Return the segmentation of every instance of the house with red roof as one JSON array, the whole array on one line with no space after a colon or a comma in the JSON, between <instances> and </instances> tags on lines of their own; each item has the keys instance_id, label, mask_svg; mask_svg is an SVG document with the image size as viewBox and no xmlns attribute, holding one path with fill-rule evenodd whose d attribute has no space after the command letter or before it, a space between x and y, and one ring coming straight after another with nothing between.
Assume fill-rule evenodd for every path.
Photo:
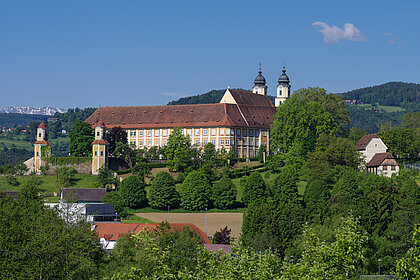
<instances>
[{"instance_id":1,"label":"house with red roof","mask_svg":"<svg viewBox=\"0 0 420 280\"><path fill-rule=\"evenodd\" d=\"M99 223L94 223L93 228L96 232L104 249L111 250L115 247L117 240L125 235L132 233L136 234L143 230L152 230L157 228L158 224L154 223L147 224L141 223L112 223L103 222ZM169 223L170 230L175 230L182 231L185 226L189 227L194 233L198 235L200 239L203 244L209 244L211 243L208 237L200 228L195 225L191 223Z\"/></svg>"},{"instance_id":2,"label":"house with red roof","mask_svg":"<svg viewBox=\"0 0 420 280\"><path fill-rule=\"evenodd\" d=\"M395 158L387 151L387 147L377 134L369 134L363 136L356 145L356 149L360 152L364 159L366 167L368 171L373 173L385 176L390 177L395 173L399 172L399 165Z\"/></svg>"}]
</instances>

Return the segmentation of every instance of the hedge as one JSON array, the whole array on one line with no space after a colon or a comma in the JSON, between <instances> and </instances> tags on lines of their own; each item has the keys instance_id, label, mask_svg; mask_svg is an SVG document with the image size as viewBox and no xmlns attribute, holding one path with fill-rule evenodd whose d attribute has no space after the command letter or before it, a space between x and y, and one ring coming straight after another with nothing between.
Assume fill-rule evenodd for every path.
<instances>
[{"instance_id":1,"label":"hedge","mask_svg":"<svg viewBox=\"0 0 420 280\"><path fill-rule=\"evenodd\" d=\"M89 162L93 159L90 157L47 157L45 159L48 164L55 166L62 166L80 164L88 162Z\"/></svg>"}]
</instances>

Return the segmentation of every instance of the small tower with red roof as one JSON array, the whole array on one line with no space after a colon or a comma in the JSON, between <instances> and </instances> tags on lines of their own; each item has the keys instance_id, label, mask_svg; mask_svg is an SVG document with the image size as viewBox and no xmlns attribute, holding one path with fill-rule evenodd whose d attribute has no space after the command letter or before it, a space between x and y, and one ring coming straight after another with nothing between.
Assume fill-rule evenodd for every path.
<instances>
[{"instance_id":1,"label":"small tower with red roof","mask_svg":"<svg viewBox=\"0 0 420 280\"><path fill-rule=\"evenodd\" d=\"M109 143L104 139L106 128L105 124L101 121L100 120L95 127L95 139L92 143L92 174L96 175L99 173L99 169L106 165L108 161L108 147Z\"/></svg>"},{"instance_id":2,"label":"small tower with red roof","mask_svg":"<svg viewBox=\"0 0 420 280\"><path fill-rule=\"evenodd\" d=\"M41 168L42 166L46 166L46 158L50 157L51 155L51 146L50 142L47 141L47 125L43 122L38 126L37 131L37 138L36 136L37 141L34 144L34 168L36 173L40 173L41 172Z\"/></svg>"}]
</instances>

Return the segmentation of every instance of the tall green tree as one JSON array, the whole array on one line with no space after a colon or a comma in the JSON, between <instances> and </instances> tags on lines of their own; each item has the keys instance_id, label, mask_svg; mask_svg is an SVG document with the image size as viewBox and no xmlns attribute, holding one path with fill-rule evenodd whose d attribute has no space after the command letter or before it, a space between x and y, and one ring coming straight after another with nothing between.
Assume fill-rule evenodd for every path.
<instances>
[{"instance_id":1,"label":"tall green tree","mask_svg":"<svg viewBox=\"0 0 420 280\"><path fill-rule=\"evenodd\" d=\"M377 134L383 141L388 148L389 152L391 152L394 157L402 159L408 161L416 161L420 152L420 140L417 136L415 132L411 129L403 127L399 127L388 131L383 131Z\"/></svg>"},{"instance_id":2,"label":"tall green tree","mask_svg":"<svg viewBox=\"0 0 420 280\"><path fill-rule=\"evenodd\" d=\"M109 185L118 183L117 182L117 181L113 176L112 171L105 165L99 169L98 176L96 177L96 181L100 183L103 187Z\"/></svg>"},{"instance_id":3,"label":"tall green tree","mask_svg":"<svg viewBox=\"0 0 420 280\"><path fill-rule=\"evenodd\" d=\"M195 171L191 171L187 176L184 181L180 192L181 198L181 205L184 209L189 210L203 210L210 207L211 203L211 184L205 175L201 172Z\"/></svg>"},{"instance_id":4,"label":"tall green tree","mask_svg":"<svg viewBox=\"0 0 420 280\"><path fill-rule=\"evenodd\" d=\"M258 204L262 203L266 200L267 194L266 186L265 182L260 173L256 172L252 172L248 177L241 180L241 185L243 189L243 195L242 200L246 205L250 205L252 203Z\"/></svg>"},{"instance_id":5,"label":"tall green tree","mask_svg":"<svg viewBox=\"0 0 420 280\"><path fill-rule=\"evenodd\" d=\"M290 171L291 168L284 168L276 178L272 186L273 200L276 207L273 213L277 226L275 231L276 237L279 241L279 249L282 254L293 242L295 238L301 231L303 223L304 211L301 198L298 192L297 183L298 178L296 174Z\"/></svg>"},{"instance_id":6,"label":"tall green tree","mask_svg":"<svg viewBox=\"0 0 420 280\"><path fill-rule=\"evenodd\" d=\"M306 157L307 153L314 150L316 142L319 136L324 134L335 135L339 126L337 122L331 114L325 110L323 106L317 102L307 102L304 98L299 95L294 95L286 101L282 105L277 108L274 121L271 127L271 137L270 145L272 150L276 153L284 156L291 155L301 157Z\"/></svg>"},{"instance_id":7,"label":"tall green tree","mask_svg":"<svg viewBox=\"0 0 420 280\"><path fill-rule=\"evenodd\" d=\"M127 163L130 168L134 168L133 167L135 163L136 156L136 152L133 147L129 147L131 146L127 143L118 142L116 145L113 155L123 160Z\"/></svg>"},{"instance_id":8,"label":"tall green tree","mask_svg":"<svg viewBox=\"0 0 420 280\"><path fill-rule=\"evenodd\" d=\"M184 171L187 167L192 165L192 157L194 156L194 152L191 146L191 141L189 136L184 136L181 128L175 127L171 133L168 138L167 146L165 150L165 155L168 160L168 165L172 170L177 171Z\"/></svg>"},{"instance_id":9,"label":"tall green tree","mask_svg":"<svg viewBox=\"0 0 420 280\"><path fill-rule=\"evenodd\" d=\"M202 156L204 163L208 163L213 167L214 167L217 159L217 152L215 146L215 145L210 142L204 146L204 148Z\"/></svg>"},{"instance_id":10,"label":"tall green tree","mask_svg":"<svg viewBox=\"0 0 420 280\"><path fill-rule=\"evenodd\" d=\"M348 138L355 146L359 140L365 135L367 134L366 130L358 127L352 127L349 132Z\"/></svg>"},{"instance_id":11,"label":"tall green tree","mask_svg":"<svg viewBox=\"0 0 420 280\"><path fill-rule=\"evenodd\" d=\"M73 167L63 166L65 167L61 167L57 168L55 172L56 172L57 180L60 187L63 188L68 187L74 184L74 178L77 173L77 172Z\"/></svg>"},{"instance_id":12,"label":"tall green tree","mask_svg":"<svg viewBox=\"0 0 420 280\"><path fill-rule=\"evenodd\" d=\"M212 193L212 199L214 202L214 206L219 209L227 209L233 206L236 200L237 191L235 186L231 179L225 176L220 180L215 182L213 186Z\"/></svg>"},{"instance_id":13,"label":"tall green tree","mask_svg":"<svg viewBox=\"0 0 420 280\"><path fill-rule=\"evenodd\" d=\"M82 121L75 121L69 135L70 139L70 152L72 156L86 156L90 155L92 151L92 147L91 143L93 142L94 138L93 130L90 124L86 123Z\"/></svg>"},{"instance_id":14,"label":"tall green tree","mask_svg":"<svg viewBox=\"0 0 420 280\"><path fill-rule=\"evenodd\" d=\"M353 217L349 217L342 220L341 226L337 229L334 242L329 244L318 237L311 228L306 227L304 231L304 251L301 258L294 262L291 258L287 258L284 263L281 279L355 279L357 276L357 267L360 267L364 259L365 247L367 236L357 228L357 222Z\"/></svg>"},{"instance_id":15,"label":"tall green tree","mask_svg":"<svg viewBox=\"0 0 420 280\"><path fill-rule=\"evenodd\" d=\"M331 196L330 191L327 184L322 180L320 180L315 177L308 181L308 183L306 186L304 196L304 201L306 210L306 214L309 219L318 221L322 221L325 217L328 209L329 201Z\"/></svg>"},{"instance_id":16,"label":"tall green tree","mask_svg":"<svg viewBox=\"0 0 420 280\"><path fill-rule=\"evenodd\" d=\"M149 202L152 207L158 209L166 209L169 207L173 209L178 207L180 202L180 198L178 193L175 188L175 181L171 175L167 172L159 172L153 180L152 185L149 192L150 196Z\"/></svg>"},{"instance_id":17,"label":"tall green tree","mask_svg":"<svg viewBox=\"0 0 420 280\"><path fill-rule=\"evenodd\" d=\"M336 166L341 166L354 169L357 169L361 163L361 159L360 154L356 151L353 143L349 140L350 139L326 135L322 135L318 138L315 150L308 154L307 166L309 167L308 175L316 176L325 181L330 181L332 177L331 173Z\"/></svg>"},{"instance_id":18,"label":"tall green tree","mask_svg":"<svg viewBox=\"0 0 420 280\"><path fill-rule=\"evenodd\" d=\"M121 201L122 206L131 208L136 209L140 208L145 207L147 203L146 194L144 183L140 177L135 175L131 175L123 180L121 183L120 189L118 191L120 195Z\"/></svg>"},{"instance_id":19,"label":"tall green tree","mask_svg":"<svg viewBox=\"0 0 420 280\"><path fill-rule=\"evenodd\" d=\"M420 279L420 226L417 225L414 229L412 238L413 246L407 251L405 256L398 261L396 270L398 276L402 279Z\"/></svg>"},{"instance_id":20,"label":"tall green tree","mask_svg":"<svg viewBox=\"0 0 420 280\"><path fill-rule=\"evenodd\" d=\"M115 127L114 127L107 132L106 137L107 141L109 142L109 146L108 146L110 155L111 154L112 156L114 152L118 142L125 144L128 142L127 137L127 132L124 130L119 126Z\"/></svg>"},{"instance_id":21,"label":"tall green tree","mask_svg":"<svg viewBox=\"0 0 420 280\"><path fill-rule=\"evenodd\" d=\"M350 114L347 108L341 95L337 95L332 93L327 93L324 88L314 87L307 88L303 88L299 89L293 93L294 96L298 96L307 102L316 102L322 105L325 110L332 115L335 121L342 127L351 123Z\"/></svg>"},{"instance_id":22,"label":"tall green tree","mask_svg":"<svg viewBox=\"0 0 420 280\"><path fill-rule=\"evenodd\" d=\"M91 279L96 276L100 266L104 260L105 253L100 247L99 241L90 228L89 224L81 221L69 224L64 221L56 210L45 206L42 197L38 195L39 191L37 181L30 180L23 188L17 198L9 196L0 196L0 221L2 225L0 229L0 279Z\"/></svg>"},{"instance_id":23,"label":"tall green tree","mask_svg":"<svg viewBox=\"0 0 420 280\"><path fill-rule=\"evenodd\" d=\"M416 135L419 140L420 136L420 112L414 112L412 113L408 113L404 115L402 123L402 126L409 129L412 129Z\"/></svg>"}]
</instances>

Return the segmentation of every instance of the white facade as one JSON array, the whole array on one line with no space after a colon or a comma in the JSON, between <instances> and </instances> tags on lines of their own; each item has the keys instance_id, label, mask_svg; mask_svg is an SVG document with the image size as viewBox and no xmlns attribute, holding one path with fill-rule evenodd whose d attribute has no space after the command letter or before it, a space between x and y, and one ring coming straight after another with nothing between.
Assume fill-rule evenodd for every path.
<instances>
[{"instance_id":1,"label":"white facade","mask_svg":"<svg viewBox=\"0 0 420 280\"><path fill-rule=\"evenodd\" d=\"M275 99L275 106L277 107L284 103L290 96L290 85L283 85L279 84L277 87L277 96Z\"/></svg>"},{"instance_id":2,"label":"white facade","mask_svg":"<svg viewBox=\"0 0 420 280\"><path fill-rule=\"evenodd\" d=\"M384 153L387 151L387 147L386 146L380 138L373 138L368 144L365 149L360 151L364 157L367 164L368 163L369 163L375 154L380 153Z\"/></svg>"}]
</instances>

